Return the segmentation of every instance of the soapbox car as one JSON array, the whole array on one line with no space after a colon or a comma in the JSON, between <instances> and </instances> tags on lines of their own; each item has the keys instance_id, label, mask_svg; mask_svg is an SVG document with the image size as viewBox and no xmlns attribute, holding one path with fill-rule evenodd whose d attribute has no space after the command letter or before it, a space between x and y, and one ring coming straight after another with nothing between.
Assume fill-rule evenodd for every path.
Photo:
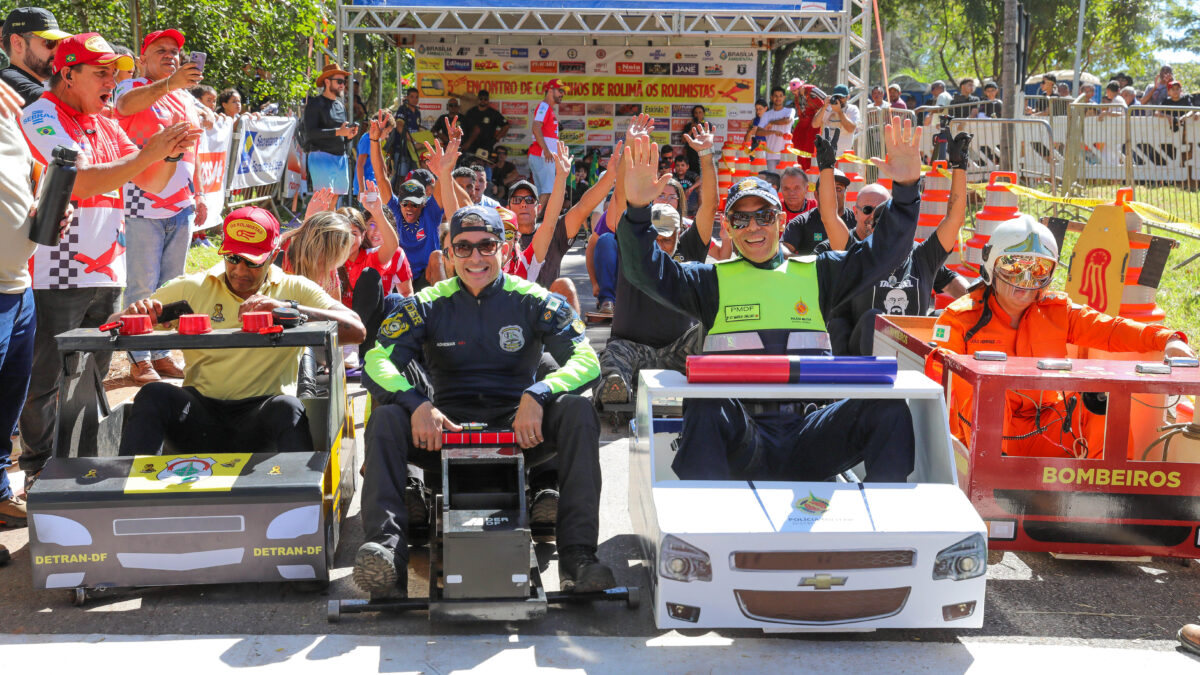
<instances>
[{"instance_id":1,"label":"soapbox car","mask_svg":"<svg viewBox=\"0 0 1200 675\"><path fill-rule=\"evenodd\" d=\"M641 371L629 473L629 508L633 525L648 563L655 620L659 628L757 628L767 631L868 631L880 628L976 628L982 625L987 557L984 523L958 488L942 387L915 371L897 370L895 359L812 357L693 356L688 358L688 377L673 371ZM680 480L670 468L682 420L658 417L658 403L678 399L719 398L786 400L821 400L854 398L906 400L912 414L917 450L915 469L906 484L865 484L849 476L826 482ZM724 373L715 377L701 377L701 371Z\"/></svg>"},{"instance_id":2,"label":"soapbox car","mask_svg":"<svg viewBox=\"0 0 1200 675\"><path fill-rule=\"evenodd\" d=\"M278 326L257 333L227 328L196 335L165 331L131 335L80 328L56 336L67 376L73 378L64 388L67 393L101 385L98 378L80 377L75 365L81 352L166 349L310 349L323 355L329 371L328 382L314 382L310 354L301 359L298 393L306 408L315 452L292 452L280 447L214 447L207 452L174 454L168 446L162 455L116 457L130 401L109 409L102 389L91 399L100 403L100 411L63 408L56 433L56 457L50 461L28 495L29 528L34 588L70 590L74 604L82 604L93 591L135 587L221 583L294 581L321 588L327 585L342 521L355 491L354 424L347 411L344 368L334 322L311 322L283 330Z\"/></svg>"}]
</instances>

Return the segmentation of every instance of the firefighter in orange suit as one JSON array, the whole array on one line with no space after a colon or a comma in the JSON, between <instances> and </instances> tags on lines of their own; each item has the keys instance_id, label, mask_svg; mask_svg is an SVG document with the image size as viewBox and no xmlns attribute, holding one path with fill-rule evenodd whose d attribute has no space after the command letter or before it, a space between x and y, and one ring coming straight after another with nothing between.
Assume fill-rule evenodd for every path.
<instances>
[{"instance_id":1,"label":"firefighter in orange suit","mask_svg":"<svg viewBox=\"0 0 1200 675\"><path fill-rule=\"evenodd\" d=\"M1167 357L1195 357L1184 333L1110 316L1071 301L1065 293L1048 290L1058 258L1058 246L1051 232L1028 215L1022 215L999 225L982 253L981 276L984 282L950 305L935 323L933 338L936 347L959 354L973 354L977 351L998 351L1016 357L1066 358L1068 344L1117 352L1143 352L1164 351ZM1103 450L1104 427L1103 404L1073 391L1007 391L1003 451L1011 456L1099 458ZM972 420L973 390L964 382L956 379L952 387L950 426L956 437L969 447Z\"/></svg>"}]
</instances>

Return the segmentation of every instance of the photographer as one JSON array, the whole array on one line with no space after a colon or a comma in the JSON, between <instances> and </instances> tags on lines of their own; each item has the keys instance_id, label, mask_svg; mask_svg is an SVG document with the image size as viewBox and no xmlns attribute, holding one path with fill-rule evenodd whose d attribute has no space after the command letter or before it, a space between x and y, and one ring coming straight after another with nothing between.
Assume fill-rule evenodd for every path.
<instances>
[{"instance_id":1,"label":"photographer","mask_svg":"<svg viewBox=\"0 0 1200 675\"><path fill-rule=\"evenodd\" d=\"M839 84L834 88L828 102L814 118L812 124L830 144L835 147L839 156L852 149L861 116L857 106L848 102L849 89L845 84Z\"/></svg>"},{"instance_id":2,"label":"photographer","mask_svg":"<svg viewBox=\"0 0 1200 675\"><path fill-rule=\"evenodd\" d=\"M193 226L208 219L204 196L193 188L201 184L198 141L180 156L170 158L175 168L165 189L157 194L147 192L131 182L124 187L124 197L128 276L124 302L132 303L147 297L162 284L182 273ZM178 30L168 29L148 33L141 46L142 76L120 82L114 91L116 119L132 141L140 147L156 132L160 124L186 123L199 127L195 99L186 91L202 79L200 66L190 61L181 63L181 52L186 37ZM184 373L167 350L130 352L130 376L138 385L161 380L160 375L179 379Z\"/></svg>"}]
</instances>

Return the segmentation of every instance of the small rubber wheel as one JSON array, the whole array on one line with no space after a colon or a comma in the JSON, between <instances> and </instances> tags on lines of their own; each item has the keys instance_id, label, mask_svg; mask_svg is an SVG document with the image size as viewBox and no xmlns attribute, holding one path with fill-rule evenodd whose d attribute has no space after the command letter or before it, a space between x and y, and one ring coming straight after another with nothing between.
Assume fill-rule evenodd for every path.
<instances>
[{"instance_id":1,"label":"small rubber wheel","mask_svg":"<svg viewBox=\"0 0 1200 675\"><path fill-rule=\"evenodd\" d=\"M336 600L329 600L327 606L327 623L339 623L341 617L340 606L340 602Z\"/></svg>"},{"instance_id":2,"label":"small rubber wheel","mask_svg":"<svg viewBox=\"0 0 1200 675\"><path fill-rule=\"evenodd\" d=\"M86 603L87 597L87 589L80 587L71 590L71 603L73 606L80 607Z\"/></svg>"},{"instance_id":3,"label":"small rubber wheel","mask_svg":"<svg viewBox=\"0 0 1200 675\"><path fill-rule=\"evenodd\" d=\"M639 587L633 586L627 588L626 603L627 609L634 610L639 608L641 603L641 591Z\"/></svg>"}]
</instances>

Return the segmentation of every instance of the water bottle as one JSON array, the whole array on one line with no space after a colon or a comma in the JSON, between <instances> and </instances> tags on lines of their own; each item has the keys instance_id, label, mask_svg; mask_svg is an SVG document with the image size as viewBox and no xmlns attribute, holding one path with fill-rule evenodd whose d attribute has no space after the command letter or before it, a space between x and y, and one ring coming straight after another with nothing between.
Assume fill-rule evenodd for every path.
<instances>
[{"instance_id":1,"label":"water bottle","mask_svg":"<svg viewBox=\"0 0 1200 675\"><path fill-rule=\"evenodd\" d=\"M40 194L29 232L29 239L35 243L47 246L58 246L60 239L60 222L64 217L72 195L77 174L76 161L78 154L76 150L61 145L53 149L51 161L42 179Z\"/></svg>"}]
</instances>

